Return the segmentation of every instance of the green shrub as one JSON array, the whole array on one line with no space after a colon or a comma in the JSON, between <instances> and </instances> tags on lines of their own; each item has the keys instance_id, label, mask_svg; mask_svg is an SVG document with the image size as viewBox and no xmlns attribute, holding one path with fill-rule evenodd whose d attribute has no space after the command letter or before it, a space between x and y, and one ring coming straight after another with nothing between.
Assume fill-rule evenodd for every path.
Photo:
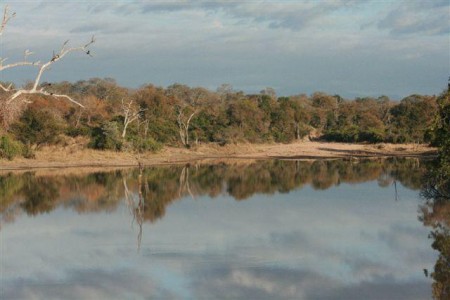
<instances>
[{"instance_id":1,"label":"green shrub","mask_svg":"<svg viewBox=\"0 0 450 300\"><path fill-rule=\"evenodd\" d=\"M0 139L0 158L9 159L7 160L12 160L14 157L22 155L23 147L23 145L19 142L14 140L7 136L1 136Z\"/></svg>"},{"instance_id":2,"label":"green shrub","mask_svg":"<svg viewBox=\"0 0 450 300\"><path fill-rule=\"evenodd\" d=\"M378 131L374 129L368 129L370 130L360 131L358 137L358 142L362 142L377 143L383 142L385 138L384 139L384 134L380 131Z\"/></svg>"},{"instance_id":3,"label":"green shrub","mask_svg":"<svg viewBox=\"0 0 450 300\"><path fill-rule=\"evenodd\" d=\"M84 136L89 136L91 132L89 127L85 126L73 127L75 126L70 126L66 128L65 133L66 135L71 137Z\"/></svg>"},{"instance_id":4,"label":"green shrub","mask_svg":"<svg viewBox=\"0 0 450 300\"><path fill-rule=\"evenodd\" d=\"M355 126L350 126L348 127L343 128L340 130L334 130L326 132L322 137L324 140L329 141L343 142L350 143L357 142L359 138L359 131L357 127Z\"/></svg>"},{"instance_id":5,"label":"green shrub","mask_svg":"<svg viewBox=\"0 0 450 300\"><path fill-rule=\"evenodd\" d=\"M140 137L133 139L132 142L133 150L137 151L137 152L141 153L149 151L152 152L156 152L162 149L163 146L152 138L151 137L147 138L138 138Z\"/></svg>"},{"instance_id":6,"label":"green shrub","mask_svg":"<svg viewBox=\"0 0 450 300\"><path fill-rule=\"evenodd\" d=\"M348 143L361 142L377 143L385 141L384 133L379 130L374 129L362 130L355 126L348 126L350 127L345 127L339 130L332 130L325 133L322 138L327 141L346 142Z\"/></svg>"},{"instance_id":7,"label":"green shrub","mask_svg":"<svg viewBox=\"0 0 450 300\"><path fill-rule=\"evenodd\" d=\"M59 121L50 111L28 108L24 112L18 122L14 123L11 127L11 131L18 140L25 144L28 143L39 146L45 144L54 144L60 142L60 134L63 133L63 126L60 119Z\"/></svg>"},{"instance_id":8,"label":"green shrub","mask_svg":"<svg viewBox=\"0 0 450 300\"><path fill-rule=\"evenodd\" d=\"M98 127L93 128L91 134L91 140L88 146L93 149L108 150L121 151L123 146L123 140L122 140L118 125L116 122L107 122L102 125Z\"/></svg>"}]
</instances>

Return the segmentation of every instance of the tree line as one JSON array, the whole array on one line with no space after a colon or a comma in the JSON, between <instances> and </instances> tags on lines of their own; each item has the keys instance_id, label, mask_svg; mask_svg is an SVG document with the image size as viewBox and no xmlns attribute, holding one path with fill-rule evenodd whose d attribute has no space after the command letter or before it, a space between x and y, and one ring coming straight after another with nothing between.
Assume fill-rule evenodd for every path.
<instances>
[{"instance_id":1,"label":"tree line","mask_svg":"<svg viewBox=\"0 0 450 300\"><path fill-rule=\"evenodd\" d=\"M22 148L25 155L32 156L31 150L44 145L62 143L65 137L85 137L87 147L120 151L156 151L164 145L191 147L200 143L216 143L221 144L247 142L253 143L274 142L287 143L302 139L353 142L430 143L434 138L434 126L438 110L437 97L413 94L399 101L394 101L385 96L345 99L338 95L331 95L318 91L311 95L301 94L288 97L278 97L272 88L267 88L256 94L248 94L234 90L229 84L223 84L215 92L202 87L191 87L177 83L164 88L148 84L134 90L120 86L111 78L93 78L76 82L42 83L49 95L33 94L28 96L26 101L16 102L13 114L6 105L0 108L1 139L2 157L12 157ZM51 95L68 95L82 105L56 98ZM8 92L2 92L0 97L9 97Z\"/></svg>"}]
</instances>

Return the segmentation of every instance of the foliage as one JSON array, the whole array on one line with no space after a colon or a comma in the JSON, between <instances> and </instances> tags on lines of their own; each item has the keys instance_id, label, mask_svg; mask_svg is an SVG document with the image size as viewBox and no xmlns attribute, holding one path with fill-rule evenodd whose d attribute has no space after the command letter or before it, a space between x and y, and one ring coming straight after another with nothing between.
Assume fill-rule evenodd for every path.
<instances>
[{"instance_id":1,"label":"foliage","mask_svg":"<svg viewBox=\"0 0 450 300\"><path fill-rule=\"evenodd\" d=\"M433 239L432 248L438 251L439 255L435 264L434 269L431 275L434 281L432 287L433 297L436 299L449 299L450 295L450 190L450 100L449 102L450 88L437 99L438 107L438 112L433 129L434 137L433 144L438 146L438 156L424 178L424 184L421 193L426 202L422 209L422 214L421 219L425 225L431 226L433 229L429 237Z\"/></svg>"},{"instance_id":2,"label":"foliage","mask_svg":"<svg viewBox=\"0 0 450 300\"><path fill-rule=\"evenodd\" d=\"M24 144L29 143L38 147L45 144L57 144L60 140L59 136L63 133L64 124L49 110L37 110L29 107L24 112L18 122L12 124L11 131L16 138Z\"/></svg>"},{"instance_id":3,"label":"foliage","mask_svg":"<svg viewBox=\"0 0 450 300\"><path fill-rule=\"evenodd\" d=\"M438 109L437 119L434 128L434 134L435 134L433 142L434 145L439 147L440 153L441 163L443 164L447 171L450 171L450 107L450 90L448 90L440 96L437 101L438 103Z\"/></svg>"},{"instance_id":4,"label":"foliage","mask_svg":"<svg viewBox=\"0 0 450 300\"><path fill-rule=\"evenodd\" d=\"M440 253L435 264L434 271L431 275L434 281L432 287L432 291L434 299L448 299L450 296L450 230L444 227L440 227L432 232L430 236L434 240L432 244L432 248L436 250Z\"/></svg>"},{"instance_id":5,"label":"foliage","mask_svg":"<svg viewBox=\"0 0 450 300\"><path fill-rule=\"evenodd\" d=\"M81 126L77 127L73 126L68 126L65 131L65 133L66 135L71 137L84 136L90 136L91 132L90 127L86 126Z\"/></svg>"},{"instance_id":6,"label":"foliage","mask_svg":"<svg viewBox=\"0 0 450 300\"><path fill-rule=\"evenodd\" d=\"M430 97L417 95L411 95L401 100L400 104L396 105L391 108L390 113L392 116L392 121L389 127L390 132L387 138L388 141L396 143L408 143L412 142L421 143L427 142L427 130L432 126L437 110L436 100L434 97Z\"/></svg>"},{"instance_id":7,"label":"foliage","mask_svg":"<svg viewBox=\"0 0 450 300\"><path fill-rule=\"evenodd\" d=\"M132 140L132 144L133 150L139 153L150 152L157 152L163 148L162 144L157 142L153 138L149 137L145 138L137 137L133 137Z\"/></svg>"},{"instance_id":8,"label":"foliage","mask_svg":"<svg viewBox=\"0 0 450 300\"><path fill-rule=\"evenodd\" d=\"M155 151L163 145L184 146L200 143L217 143L221 144L245 142L258 143L276 142L287 143L303 139L306 135L310 138L352 143L359 142L377 143L382 142L402 143L407 142L422 143L431 142L437 145L448 140L448 117L445 124L435 122L438 109L442 115L448 109L448 96L446 92L437 99L433 96L411 95L398 102L392 101L387 97L344 99L338 95L331 95L321 92L314 93L310 96L303 94L277 98L274 90L268 87L258 94L247 94L233 90L231 86L223 85L216 93L200 87L190 87L178 83L165 88L148 84L136 90L131 90L120 86L112 79L93 78L85 81L52 83L51 88L55 93L69 94L81 101L86 108L74 107L64 101L52 102L45 97L34 96L26 108L18 110L21 118L11 126L2 128L24 144L35 146L57 143L61 133L72 137L90 136L89 147L96 149L109 149L117 151ZM128 125L125 138L121 138L120 133L125 125L121 102L125 97L134 103L141 111L139 119Z\"/></svg>"},{"instance_id":9,"label":"foliage","mask_svg":"<svg viewBox=\"0 0 450 300\"><path fill-rule=\"evenodd\" d=\"M117 122L112 121L110 122L105 122L102 126L96 127L92 129L90 145L88 146L94 149L119 151L122 149L123 143Z\"/></svg>"},{"instance_id":10,"label":"foliage","mask_svg":"<svg viewBox=\"0 0 450 300\"><path fill-rule=\"evenodd\" d=\"M14 140L11 137L7 136L1 136L0 139L0 158L11 160L15 157L18 156L22 155L23 151L23 146L21 143Z\"/></svg>"},{"instance_id":11,"label":"foliage","mask_svg":"<svg viewBox=\"0 0 450 300\"><path fill-rule=\"evenodd\" d=\"M339 130L327 131L322 137L324 140L351 143L360 142L379 143L384 141L384 134L379 130L373 128L366 130L362 130L354 125L353 126L345 127Z\"/></svg>"}]
</instances>

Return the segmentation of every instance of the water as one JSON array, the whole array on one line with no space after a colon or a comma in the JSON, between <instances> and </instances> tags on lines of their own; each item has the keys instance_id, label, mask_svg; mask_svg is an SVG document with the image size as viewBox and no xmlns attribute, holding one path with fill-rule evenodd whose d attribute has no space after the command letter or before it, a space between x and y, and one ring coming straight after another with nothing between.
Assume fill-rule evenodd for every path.
<instances>
[{"instance_id":1,"label":"water","mask_svg":"<svg viewBox=\"0 0 450 300\"><path fill-rule=\"evenodd\" d=\"M138 170L128 170L73 174L66 171L39 171L32 173L0 175L1 218L0 299L429 299L431 295L431 279L425 276L423 269L432 270L437 257L428 237L430 230L419 221L419 208L423 203L419 196L420 179L424 171L424 162L404 159L357 161L322 161L310 162L290 161L234 162L229 164L173 166L147 168L140 177Z\"/></svg>"}]
</instances>

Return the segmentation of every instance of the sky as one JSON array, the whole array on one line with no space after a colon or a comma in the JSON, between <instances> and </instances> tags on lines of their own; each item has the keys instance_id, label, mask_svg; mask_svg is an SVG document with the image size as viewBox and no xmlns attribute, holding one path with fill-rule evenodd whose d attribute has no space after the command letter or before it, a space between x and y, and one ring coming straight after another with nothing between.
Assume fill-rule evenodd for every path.
<instances>
[{"instance_id":1,"label":"sky","mask_svg":"<svg viewBox=\"0 0 450 300\"><path fill-rule=\"evenodd\" d=\"M1 56L11 62L21 59L26 48L36 53L29 59L46 61L67 39L72 46L82 45L95 36L97 42L91 47L92 57L79 53L72 53L46 72L43 81L86 80L93 77L108 77L116 79L119 84L133 88L149 83L165 87L174 83L205 87L212 90L225 83L247 93L257 93L267 87L273 87L279 96L285 96L320 91L349 98L386 95L394 99L399 99L412 94L439 94L446 88L450 70L450 2L446 0L414 0L384 1L378 0L292 1L288 0L270 1L213 1L195 0L173 1L18 1L1 1L3 7L7 4L17 14L7 25L1 41ZM0 79L21 84L34 79L36 70L28 67L1 72Z\"/></svg>"}]
</instances>

